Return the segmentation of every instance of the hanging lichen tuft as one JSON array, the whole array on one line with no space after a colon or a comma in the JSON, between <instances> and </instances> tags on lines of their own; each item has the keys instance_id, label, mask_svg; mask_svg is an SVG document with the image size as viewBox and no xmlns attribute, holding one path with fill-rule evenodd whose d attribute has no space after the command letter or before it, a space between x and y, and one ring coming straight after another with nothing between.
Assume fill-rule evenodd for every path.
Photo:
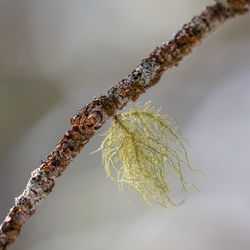
<instances>
[{"instance_id":1,"label":"hanging lichen tuft","mask_svg":"<svg viewBox=\"0 0 250 250\"><path fill-rule=\"evenodd\" d=\"M105 137L99 149L102 151L103 162L108 177L118 185L120 191L125 191L124 187L126 186L134 191L138 191L149 205L153 205L152 201L155 200L163 207L167 208L177 204L172 196L171 186L179 186L182 190L186 191L188 186L192 187L196 189L194 185L187 183L184 179L182 173L182 168L186 167L193 171L190 167L182 137L175 119L169 115L163 115L150 106L150 101L145 104L130 108L125 113L115 115L112 125L104 134Z\"/></svg>"}]
</instances>

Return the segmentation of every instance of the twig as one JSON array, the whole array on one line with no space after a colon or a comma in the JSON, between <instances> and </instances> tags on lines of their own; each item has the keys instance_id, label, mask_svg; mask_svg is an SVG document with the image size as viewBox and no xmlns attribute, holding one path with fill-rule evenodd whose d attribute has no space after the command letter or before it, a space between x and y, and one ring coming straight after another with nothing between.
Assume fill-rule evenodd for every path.
<instances>
[{"instance_id":1,"label":"twig","mask_svg":"<svg viewBox=\"0 0 250 250\"><path fill-rule=\"evenodd\" d=\"M99 129L105 122L119 110L123 108L130 100L134 101L147 89L158 82L164 71L174 66L178 65L182 58L191 52L192 48L200 44L201 40L207 36L221 25L227 20L239 15L244 14L249 11L250 5L250 0L217 0L215 5L206 8L199 16L195 16L189 23L184 25L182 29L168 42L157 48L150 54L148 58L142 60L133 72L115 86L109 90L107 94L94 99L81 110L75 117L70 119L72 127L65 134L56 146L55 150L47 156L47 160L42 162L42 165L31 173L31 177L23 193L15 199L15 204L10 210L7 216L0 227L0 250L5 249L12 243L13 243L19 234L22 226L30 216L34 213L36 209L52 190L55 184L56 178L60 176L72 160L81 150L94 134L95 130Z\"/></svg>"}]
</instances>

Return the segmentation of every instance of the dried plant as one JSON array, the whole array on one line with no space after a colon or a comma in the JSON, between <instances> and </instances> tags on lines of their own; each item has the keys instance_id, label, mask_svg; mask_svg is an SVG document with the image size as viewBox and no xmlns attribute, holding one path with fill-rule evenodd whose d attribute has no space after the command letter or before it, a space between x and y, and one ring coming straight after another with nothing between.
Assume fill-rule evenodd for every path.
<instances>
[{"instance_id":1,"label":"dried plant","mask_svg":"<svg viewBox=\"0 0 250 250\"><path fill-rule=\"evenodd\" d=\"M115 115L113 122L108 130L103 134L105 137L99 149L97 149L102 151L103 161L108 177L118 185L120 191L125 191L124 184L133 191L138 191L149 205L153 205L152 200L157 201L162 207L169 208L170 206L179 204L174 201L171 187L176 187L176 182L182 190L187 191L187 186L197 189L194 185L187 183L184 178L182 172L182 168L186 167L193 171L189 164L186 150L184 146L184 140L180 132L175 119L170 115L164 115L154 108L150 106L150 101L142 105L138 105L129 109L124 113Z\"/></svg>"}]
</instances>

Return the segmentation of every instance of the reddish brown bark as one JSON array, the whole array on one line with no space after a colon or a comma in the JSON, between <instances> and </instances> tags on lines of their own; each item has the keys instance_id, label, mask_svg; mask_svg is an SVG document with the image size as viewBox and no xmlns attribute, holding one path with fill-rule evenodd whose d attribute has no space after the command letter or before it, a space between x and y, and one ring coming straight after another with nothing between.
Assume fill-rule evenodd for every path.
<instances>
[{"instance_id":1,"label":"reddish brown bark","mask_svg":"<svg viewBox=\"0 0 250 250\"><path fill-rule=\"evenodd\" d=\"M54 187L56 178L60 176L72 160L81 150L84 146L94 134L95 130L101 127L109 117L114 115L117 111L123 108L130 100L134 101L151 86L158 82L163 72L168 69L179 64L183 57L190 53L193 47L200 44L201 40L221 25L227 20L239 15L245 14L250 9L250 0L216 0L217 4L206 8L199 16L195 16L189 23L184 25L182 29L168 42L157 48L150 54L148 58L142 60L136 69L114 87L109 90L107 94L94 99L90 103L83 107L76 116L70 119L71 127L65 134L56 146L54 151L47 156L47 160L42 162L41 166L33 171L25 190L20 196L15 199L15 204L10 210L7 216L3 222L0 229L0 250L5 249L12 243L13 243L19 234L22 226L26 221L35 211L38 205L44 200Z\"/></svg>"}]
</instances>

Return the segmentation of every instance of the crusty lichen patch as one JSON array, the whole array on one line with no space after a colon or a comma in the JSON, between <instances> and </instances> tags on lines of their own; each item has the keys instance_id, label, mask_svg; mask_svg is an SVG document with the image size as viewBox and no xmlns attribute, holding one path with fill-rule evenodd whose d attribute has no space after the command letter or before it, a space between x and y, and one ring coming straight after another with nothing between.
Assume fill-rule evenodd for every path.
<instances>
[{"instance_id":1,"label":"crusty lichen patch","mask_svg":"<svg viewBox=\"0 0 250 250\"><path fill-rule=\"evenodd\" d=\"M197 189L194 185L188 183L184 178L182 172L182 168L186 167L192 170L189 163L184 143L176 122L172 116L168 115L163 115L150 106L150 101L144 105L140 105L129 109L124 113L116 115L110 128L104 133L105 137L99 150L102 150L103 161L108 177L118 185L120 191L125 191L127 186L130 190L138 191L149 205L153 205L153 201L158 202L162 207L167 208L178 204L173 196L172 188L178 186L186 192L188 186Z\"/></svg>"}]
</instances>

